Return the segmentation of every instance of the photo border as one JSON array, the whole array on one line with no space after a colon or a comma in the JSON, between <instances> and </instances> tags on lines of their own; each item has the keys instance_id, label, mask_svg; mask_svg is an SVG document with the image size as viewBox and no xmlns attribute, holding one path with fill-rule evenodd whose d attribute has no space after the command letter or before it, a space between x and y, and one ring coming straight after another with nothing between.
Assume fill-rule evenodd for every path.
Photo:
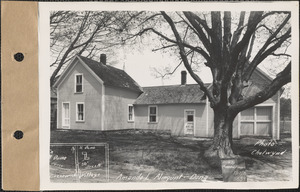
<instances>
[{"instance_id":1,"label":"photo border","mask_svg":"<svg viewBox=\"0 0 300 192\"><path fill-rule=\"evenodd\" d=\"M298 25L299 21L299 2L286 2L205 2L136 2L132 3L126 2L121 3L111 2L39 2L39 83L40 103L39 107L40 111L40 178L41 190L106 190L113 190L152 189L245 189L275 189L294 188L298 187L299 171L299 102L299 29ZM291 50L293 50L292 63L292 77L291 89L292 111L292 168L293 181L256 182L224 183L215 182L207 183L160 183L132 183L93 183L65 184L49 183L49 176L47 173L49 169L48 161L50 138L50 95L49 82L50 72L48 64L50 60L49 15L49 11L54 10L74 10L81 11L85 10L96 11L100 11L99 6L103 10L109 11L110 10L129 11L138 10L157 11L161 10L170 11L188 10L193 11L205 11L209 10L220 11L229 10L242 11L240 10L250 11L283 10L292 12L291 22L293 27L292 34L292 41Z\"/></svg>"}]
</instances>

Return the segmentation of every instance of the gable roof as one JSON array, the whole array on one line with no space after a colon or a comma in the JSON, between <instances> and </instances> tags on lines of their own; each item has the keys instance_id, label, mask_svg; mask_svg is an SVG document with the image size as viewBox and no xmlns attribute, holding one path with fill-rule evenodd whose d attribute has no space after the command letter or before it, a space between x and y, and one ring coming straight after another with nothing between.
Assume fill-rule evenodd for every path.
<instances>
[{"instance_id":1,"label":"gable roof","mask_svg":"<svg viewBox=\"0 0 300 192\"><path fill-rule=\"evenodd\" d=\"M254 71L255 72L262 77L266 79L270 82L273 81L273 78L271 77L261 69L258 67L256 67Z\"/></svg>"},{"instance_id":2,"label":"gable roof","mask_svg":"<svg viewBox=\"0 0 300 192\"><path fill-rule=\"evenodd\" d=\"M80 60L89 68L90 68L92 73L97 76L103 81L104 85L109 86L127 89L133 91L140 93L142 92L142 88L124 71L108 65L106 65L88 58L81 56L75 56ZM68 70L69 66L68 67L64 70Z\"/></svg>"},{"instance_id":3,"label":"gable roof","mask_svg":"<svg viewBox=\"0 0 300 192\"><path fill-rule=\"evenodd\" d=\"M104 85L116 87L123 88L142 93L142 88L124 71L108 65L103 64L100 62L95 61L82 56L78 56L84 63L88 65L99 78L103 80L104 84Z\"/></svg>"},{"instance_id":4,"label":"gable roof","mask_svg":"<svg viewBox=\"0 0 300 192\"><path fill-rule=\"evenodd\" d=\"M185 85L177 85L163 86L147 87L143 87L143 91L144 91L137 99L134 104L177 104L182 103L180 104L195 103L205 103L204 93L200 89L199 85L197 84L189 84ZM206 88L207 87L211 84L205 84Z\"/></svg>"}]
</instances>

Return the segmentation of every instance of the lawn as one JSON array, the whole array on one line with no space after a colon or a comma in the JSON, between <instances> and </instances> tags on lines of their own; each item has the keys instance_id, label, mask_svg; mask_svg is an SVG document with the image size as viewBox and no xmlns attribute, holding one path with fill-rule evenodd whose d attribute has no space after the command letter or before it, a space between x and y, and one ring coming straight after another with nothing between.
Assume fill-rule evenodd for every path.
<instances>
[{"instance_id":1,"label":"lawn","mask_svg":"<svg viewBox=\"0 0 300 192\"><path fill-rule=\"evenodd\" d=\"M109 182L201 182L222 181L221 171L217 169L211 168L203 157L203 153L212 143L211 139L206 139L182 137L173 137L166 133L159 133L146 130L138 130L100 131L59 130L51 132L51 143L108 143L109 147ZM234 141L234 151L245 159L246 165L247 181L283 181L291 179L291 145L290 140L283 139L279 141L271 146L266 146L254 145L259 141L265 141L266 143L270 140L262 138L245 138ZM265 151L269 154L259 155L259 152ZM252 152L256 150L256 153Z\"/></svg>"}]
</instances>

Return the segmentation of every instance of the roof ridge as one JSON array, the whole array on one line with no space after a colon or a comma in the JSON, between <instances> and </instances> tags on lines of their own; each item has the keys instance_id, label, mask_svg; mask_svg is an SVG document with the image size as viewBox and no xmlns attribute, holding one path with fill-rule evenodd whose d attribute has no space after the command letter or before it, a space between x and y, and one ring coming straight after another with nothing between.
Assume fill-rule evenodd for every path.
<instances>
[{"instance_id":1,"label":"roof ridge","mask_svg":"<svg viewBox=\"0 0 300 192\"><path fill-rule=\"evenodd\" d=\"M127 88L134 91L141 92L142 92L142 89L138 83L127 73L125 71L115 67L101 63L101 62L93 60L94 59L89 58L79 55L79 58L85 63L86 63L89 68L104 81L104 84L121 88Z\"/></svg>"},{"instance_id":2,"label":"roof ridge","mask_svg":"<svg viewBox=\"0 0 300 192\"><path fill-rule=\"evenodd\" d=\"M123 70L110 65L104 64L100 62L90 58L85 57L81 55L78 55L81 57L85 59L90 60L97 63L103 65L101 66L106 66L106 67L115 69L126 72Z\"/></svg>"}]
</instances>

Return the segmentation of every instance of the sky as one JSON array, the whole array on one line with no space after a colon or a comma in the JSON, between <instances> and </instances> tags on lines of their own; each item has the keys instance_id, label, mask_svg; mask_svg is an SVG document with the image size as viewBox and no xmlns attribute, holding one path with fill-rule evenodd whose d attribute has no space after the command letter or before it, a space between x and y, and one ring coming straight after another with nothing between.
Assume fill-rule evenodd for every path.
<instances>
[{"instance_id":1,"label":"sky","mask_svg":"<svg viewBox=\"0 0 300 192\"><path fill-rule=\"evenodd\" d=\"M157 52L153 52L150 45L138 50L132 49L133 50L120 48L117 52L117 56L114 56L113 61L109 57L107 54L107 63L114 62L113 66L117 68L125 70L140 86L144 87L151 86L172 85L181 84L181 71L186 70L183 64L178 67L176 71L172 75L167 77L163 79L155 77L154 72L152 68L161 69L167 66L173 70L180 63L177 59L177 55L171 56L169 54L158 51ZM201 67L198 73L197 73L200 77L205 83L212 82L211 73L208 67ZM197 84L188 73L187 72L187 84Z\"/></svg>"}]
</instances>

